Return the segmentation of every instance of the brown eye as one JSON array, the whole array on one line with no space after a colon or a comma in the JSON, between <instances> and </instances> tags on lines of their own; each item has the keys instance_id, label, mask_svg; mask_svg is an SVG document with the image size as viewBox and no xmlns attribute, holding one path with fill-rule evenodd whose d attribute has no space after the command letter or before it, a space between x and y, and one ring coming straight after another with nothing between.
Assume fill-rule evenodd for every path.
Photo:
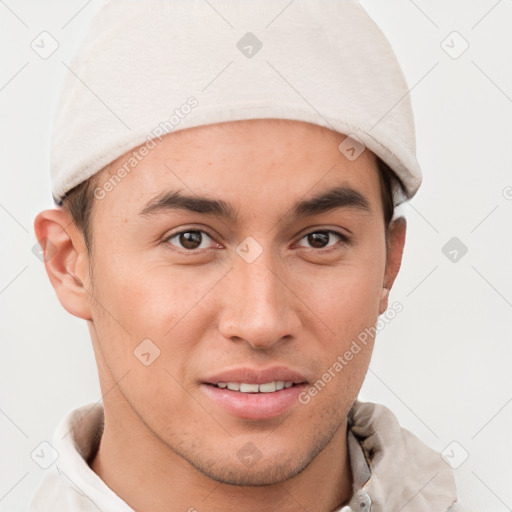
<instances>
[{"instance_id":1,"label":"brown eye","mask_svg":"<svg viewBox=\"0 0 512 512\"><path fill-rule=\"evenodd\" d=\"M187 232L179 234L179 240L183 247L187 249L195 249L201 245L202 237L201 233L197 231L193 231L191 232Z\"/></svg>"},{"instance_id":2,"label":"brown eye","mask_svg":"<svg viewBox=\"0 0 512 512\"><path fill-rule=\"evenodd\" d=\"M307 247L317 249L323 249L335 245L339 240L344 244L348 243L349 239L344 235L335 231L327 230L322 230L320 231L312 232L304 236L301 241L305 240L307 243L307 245L303 245L299 243L299 245L303 247Z\"/></svg>"},{"instance_id":3,"label":"brown eye","mask_svg":"<svg viewBox=\"0 0 512 512\"><path fill-rule=\"evenodd\" d=\"M211 240L211 238L208 234L203 231L197 230L190 230L174 234L167 239L167 242L178 247L178 248L187 250L191 251L197 249L203 249L208 247L208 239Z\"/></svg>"},{"instance_id":4,"label":"brown eye","mask_svg":"<svg viewBox=\"0 0 512 512\"><path fill-rule=\"evenodd\" d=\"M329 233L325 232L316 232L307 235L307 239L309 243L312 247L318 248L322 248L326 246L328 244L329 240Z\"/></svg>"}]
</instances>

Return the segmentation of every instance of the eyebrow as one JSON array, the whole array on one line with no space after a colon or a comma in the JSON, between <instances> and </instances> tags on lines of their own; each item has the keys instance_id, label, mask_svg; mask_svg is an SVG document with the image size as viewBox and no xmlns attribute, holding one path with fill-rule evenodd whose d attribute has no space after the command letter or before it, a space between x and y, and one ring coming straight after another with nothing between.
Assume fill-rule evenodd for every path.
<instances>
[{"instance_id":1,"label":"eyebrow","mask_svg":"<svg viewBox=\"0 0 512 512\"><path fill-rule=\"evenodd\" d=\"M179 191L171 191L160 194L148 202L139 213L139 215L146 216L174 210L183 210L196 213L218 216L227 219L235 224L238 217L238 211L230 204L222 200L212 199L205 197L186 195ZM349 186L338 186L307 199L297 202L292 208L290 215L298 218L316 215L340 208L353 208L365 212L371 212L370 202L362 193Z\"/></svg>"}]
</instances>

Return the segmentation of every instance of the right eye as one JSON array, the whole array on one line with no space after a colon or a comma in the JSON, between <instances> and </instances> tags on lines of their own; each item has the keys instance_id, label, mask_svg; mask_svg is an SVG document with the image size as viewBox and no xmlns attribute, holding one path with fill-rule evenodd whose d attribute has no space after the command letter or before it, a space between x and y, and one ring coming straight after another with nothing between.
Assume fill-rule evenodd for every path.
<instances>
[{"instance_id":1,"label":"right eye","mask_svg":"<svg viewBox=\"0 0 512 512\"><path fill-rule=\"evenodd\" d=\"M208 248L208 241L213 241L209 234L202 230L186 230L171 235L164 240L182 250L191 251Z\"/></svg>"}]
</instances>

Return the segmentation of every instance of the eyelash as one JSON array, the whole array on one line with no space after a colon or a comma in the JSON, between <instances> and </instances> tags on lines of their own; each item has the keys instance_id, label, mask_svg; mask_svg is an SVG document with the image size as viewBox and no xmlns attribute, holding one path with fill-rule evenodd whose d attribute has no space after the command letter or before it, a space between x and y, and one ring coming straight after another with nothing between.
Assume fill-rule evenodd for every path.
<instances>
[{"instance_id":1,"label":"eyelash","mask_svg":"<svg viewBox=\"0 0 512 512\"><path fill-rule=\"evenodd\" d=\"M298 241L302 240L312 234L321 233L325 233L333 235L339 239L340 245L345 246L350 244L351 240L344 234L335 230L325 229L319 229L317 230L311 231L303 235ZM207 231L208 230L191 228L177 232L165 237L163 241L171 245L169 241L185 233L198 232L206 235L214 241L214 236ZM313 251L326 253L334 250L337 244L329 245L325 248L318 249L311 247L302 247ZM177 248L184 253L191 254L197 254L205 251L209 249L185 249Z\"/></svg>"}]
</instances>

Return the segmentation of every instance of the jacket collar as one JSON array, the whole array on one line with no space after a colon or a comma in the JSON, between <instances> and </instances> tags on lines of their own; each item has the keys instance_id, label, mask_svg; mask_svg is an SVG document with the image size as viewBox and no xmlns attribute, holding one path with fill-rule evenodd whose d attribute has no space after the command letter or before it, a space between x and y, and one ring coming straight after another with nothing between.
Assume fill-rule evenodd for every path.
<instances>
[{"instance_id":1,"label":"jacket collar","mask_svg":"<svg viewBox=\"0 0 512 512\"><path fill-rule=\"evenodd\" d=\"M456 489L452 470L437 452L430 448L411 433L401 427L393 413L383 405L355 400L348 416L349 424L347 439L353 483L353 496L348 504L339 508L334 512L445 512L456 500ZM131 512L131 508L110 489L88 465L97 450L102 433L104 416L102 404L96 403L75 409L65 418L57 430L55 440L60 456L56 466L56 474L51 477L59 481L63 493L65 487L78 500L78 493L91 502L91 511L94 503L101 504L102 509Z\"/></svg>"},{"instance_id":2,"label":"jacket collar","mask_svg":"<svg viewBox=\"0 0 512 512\"><path fill-rule=\"evenodd\" d=\"M335 512L416 512L447 511L456 500L456 488L452 470L439 453L430 448L410 432L400 426L397 419L391 411L383 405L356 400L349 414L348 446L353 479L353 496L349 503Z\"/></svg>"}]
</instances>

